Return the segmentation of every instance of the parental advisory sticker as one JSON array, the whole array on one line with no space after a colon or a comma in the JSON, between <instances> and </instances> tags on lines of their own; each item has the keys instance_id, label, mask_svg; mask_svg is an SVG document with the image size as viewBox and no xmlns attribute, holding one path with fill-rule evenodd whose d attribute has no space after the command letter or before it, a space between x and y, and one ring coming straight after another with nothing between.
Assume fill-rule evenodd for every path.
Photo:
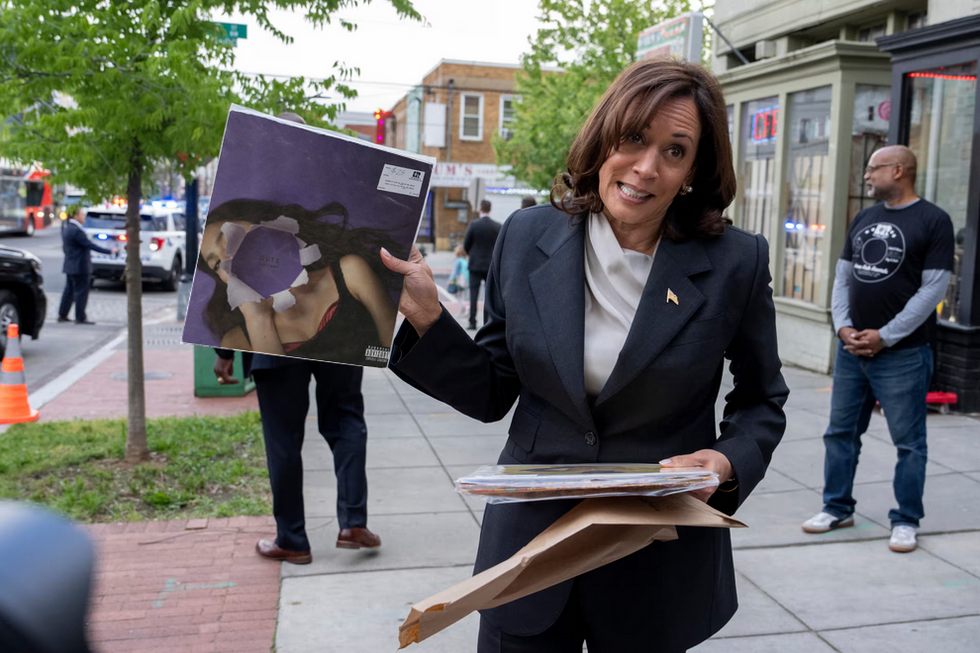
<instances>
[{"instance_id":1,"label":"parental advisory sticker","mask_svg":"<svg viewBox=\"0 0 980 653\"><path fill-rule=\"evenodd\" d=\"M390 349L388 348L370 346L366 348L365 355L366 362L381 362L385 363L388 361L390 353Z\"/></svg>"},{"instance_id":2,"label":"parental advisory sticker","mask_svg":"<svg viewBox=\"0 0 980 653\"><path fill-rule=\"evenodd\" d=\"M407 168L385 164L378 186L378 190L419 197L423 186L424 172Z\"/></svg>"}]
</instances>

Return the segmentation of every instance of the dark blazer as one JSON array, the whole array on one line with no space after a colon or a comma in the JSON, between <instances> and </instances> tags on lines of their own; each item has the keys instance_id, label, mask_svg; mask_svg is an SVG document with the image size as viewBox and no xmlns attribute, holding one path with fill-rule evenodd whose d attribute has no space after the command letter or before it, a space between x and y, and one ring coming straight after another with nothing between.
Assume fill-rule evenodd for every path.
<instances>
[{"instance_id":1,"label":"dark blazer","mask_svg":"<svg viewBox=\"0 0 980 653\"><path fill-rule=\"evenodd\" d=\"M111 249L102 247L92 242L81 228L75 222L69 221L65 224L62 234L64 255L63 273L73 275L90 275L92 269L90 251L95 251L106 254L111 253Z\"/></svg>"},{"instance_id":2,"label":"dark blazer","mask_svg":"<svg viewBox=\"0 0 980 653\"><path fill-rule=\"evenodd\" d=\"M488 216L484 216L471 223L468 227L464 237L464 248L468 256L468 271L483 275L489 270L495 243L501 230L501 225Z\"/></svg>"},{"instance_id":3,"label":"dark blazer","mask_svg":"<svg viewBox=\"0 0 980 653\"><path fill-rule=\"evenodd\" d=\"M393 344L392 370L408 383L484 423L504 418L515 400L519 400L499 464L553 464L603 462L652 462L710 447L727 455L739 484L731 493L716 492L709 503L731 515L761 480L786 424L782 407L788 395L777 352L767 244L763 238L731 227L713 240L661 241L628 338L611 375L598 397L587 398L584 388L584 220L573 220L547 204L513 214L501 230L487 282L486 323L473 341L446 311L421 340L409 323L403 324ZM562 611L574 581L584 612L622 639L623 650L646 650L654 640L666 650L688 649L720 630L737 608L729 530L679 527L677 542L658 542L626 558L544 591L483 613L492 624L513 635L534 635L550 627ZM479 572L507 559L576 503L572 500L490 505L486 508L475 572ZM720 437L716 437L714 406L726 357L730 359L736 387L727 396ZM679 303L667 303L668 288Z\"/></svg>"}]
</instances>

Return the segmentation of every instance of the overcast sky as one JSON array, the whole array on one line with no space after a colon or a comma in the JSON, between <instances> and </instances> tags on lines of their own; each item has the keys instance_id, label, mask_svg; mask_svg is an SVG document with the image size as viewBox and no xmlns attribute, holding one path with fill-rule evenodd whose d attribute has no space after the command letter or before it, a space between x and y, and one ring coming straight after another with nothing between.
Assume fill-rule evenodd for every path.
<instances>
[{"instance_id":1,"label":"overcast sky","mask_svg":"<svg viewBox=\"0 0 980 653\"><path fill-rule=\"evenodd\" d=\"M372 112L377 108L389 109L441 59L450 59L517 64L521 54L529 50L528 37L538 29L537 0L414 0L415 7L426 19L428 26L399 18L387 0L375 0L369 5L337 14L357 24L359 28L351 34L335 24L320 30L312 28L301 15L280 11L272 13L272 23L296 40L289 46L259 28L253 21L237 16L214 17L220 21L247 24L248 38L237 42L235 68L245 72L322 78L331 75L333 63L339 60L352 67L360 67L360 75L350 85L359 91L359 97L347 103L347 110Z\"/></svg>"}]
</instances>

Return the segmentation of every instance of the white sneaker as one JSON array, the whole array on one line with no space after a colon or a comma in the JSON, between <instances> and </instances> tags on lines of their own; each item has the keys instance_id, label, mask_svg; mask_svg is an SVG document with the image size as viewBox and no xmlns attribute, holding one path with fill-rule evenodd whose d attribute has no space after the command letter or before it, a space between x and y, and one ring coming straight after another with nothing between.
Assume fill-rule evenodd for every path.
<instances>
[{"instance_id":1,"label":"white sneaker","mask_svg":"<svg viewBox=\"0 0 980 653\"><path fill-rule=\"evenodd\" d=\"M891 537L889 541L889 547L892 551L905 553L914 551L917 547L917 534L916 527L905 524L893 526Z\"/></svg>"},{"instance_id":2,"label":"white sneaker","mask_svg":"<svg viewBox=\"0 0 980 653\"><path fill-rule=\"evenodd\" d=\"M826 512L821 512L802 524L802 530L808 533L824 533L836 529L849 527L854 525L854 519L852 515L844 519L839 518Z\"/></svg>"}]
</instances>

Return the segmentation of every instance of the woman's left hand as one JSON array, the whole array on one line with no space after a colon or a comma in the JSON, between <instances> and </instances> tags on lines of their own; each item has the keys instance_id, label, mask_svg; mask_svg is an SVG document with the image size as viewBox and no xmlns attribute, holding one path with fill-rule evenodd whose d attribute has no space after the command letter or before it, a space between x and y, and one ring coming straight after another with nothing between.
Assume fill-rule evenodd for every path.
<instances>
[{"instance_id":1,"label":"woman's left hand","mask_svg":"<svg viewBox=\"0 0 980 653\"><path fill-rule=\"evenodd\" d=\"M724 483L732 477L733 473L732 465L724 454L712 449L703 449L687 455L677 455L660 461L660 465L671 468L692 467L701 467L718 474L719 484ZM696 498L706 503L718 488L715 486L694 491L690 493Z\"/></svg>"}]
</instances>

